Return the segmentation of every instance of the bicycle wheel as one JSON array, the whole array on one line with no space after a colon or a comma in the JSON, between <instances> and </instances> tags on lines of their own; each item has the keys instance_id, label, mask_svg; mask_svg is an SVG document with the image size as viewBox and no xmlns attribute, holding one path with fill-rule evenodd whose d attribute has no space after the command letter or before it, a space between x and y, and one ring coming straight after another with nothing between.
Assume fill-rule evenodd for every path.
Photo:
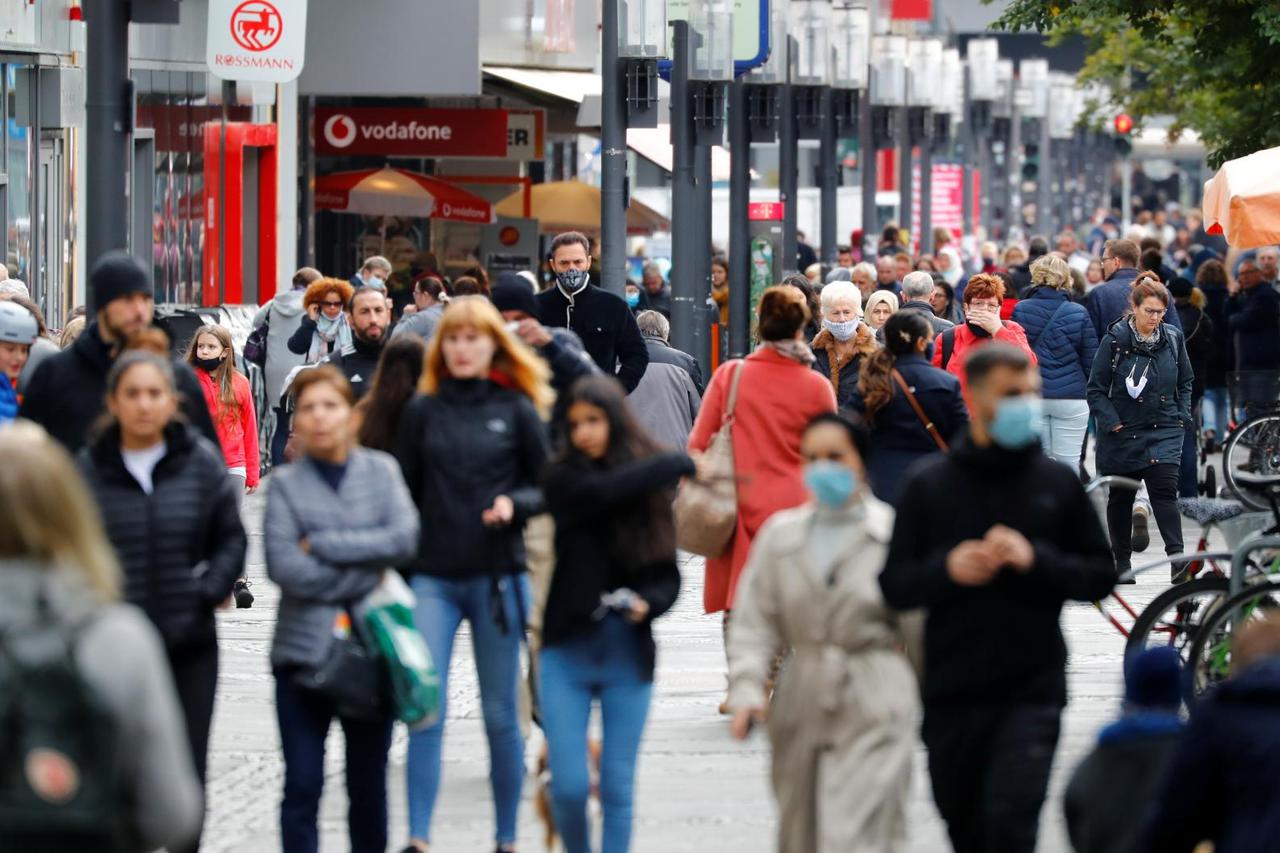
<instances>
[{"instance_id":1,"label":"bicycle wheel","mask_svg":"<svg viewBox=\"0 0 1280 853\"><path fill-rule=\"evenodd\" d=\"M1228 578L1208 576L1191 580L1171 587L1160 594L1140 613L1128 637L1125 651L1126 659L1146 648L1167 645L1176 649L1185 663L1194 642L1206 617L1227 594L1229 587Z\"/></svg>"},{"instance_id":2,"label":"bicycle wheel","mask_svg":"<svg viewBox=\"0 0 1280 853\"><path fill-rule=\"evenodd\" d=\"M1191 691L1199 696L1231 675L1231 644L1234 631L1242 624L1277 612L1280 607L1280 581L1270 580L1247 586L1237 594L1222 601L1203 621L1191 646L1188 661L1188 679Z\"/></svg>"},{"instance_id":3,"label":"bicycle wheel","mask_svg":"<svg viewBox=\"0 0 1280 853\"><path fill-rule=\"evenodd\" d=\"M1222 472L1226 485L1236 498L1253 511L1263 511L1271 509L1264 495L1238 482L1236 476L1240 471L1255 474L1280 474L1280 413L1269 413L1252 418L1230 433L1223 452Z\"/></svg>"}]
</instances>

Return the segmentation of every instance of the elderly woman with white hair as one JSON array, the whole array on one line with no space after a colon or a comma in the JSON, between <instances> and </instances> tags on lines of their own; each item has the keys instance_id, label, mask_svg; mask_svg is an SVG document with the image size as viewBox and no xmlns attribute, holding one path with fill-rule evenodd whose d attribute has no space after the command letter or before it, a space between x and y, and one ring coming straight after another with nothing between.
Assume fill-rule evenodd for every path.
<instances>
[{"instance_id":1,"label":"elderly woman with white hair","mask_svg":"<svg viewBox=\"0 0 1280 853\"><path fill-rule=\"evenodd\" d=\"M1085 307L1071 300L1072 276L1068 263L1058 255L1044 255L1030 266L1032 288L1013 310L1012 319L1024 328L1028 343L1036 355L1042 379L1044 422L1043 446L1046 454L1057 460L1073 466L1079 464L1090 411L1086 397L1088 380L1097 346L1097 333Z\"/></svg>"},{"instance_id":2,"label":"elderly woman with white hair","mask_svg":"<svg viewBox=\"0 0 1280 853\"><path fill-rule=\"evenodd\" d=\"M821 302L822 328L812 342L815 358L814 369L823 374L831 383L840 408L847 407L857 395L858 376L863 357L875 352L877 345L873 333L861 320L861 292L852 282L836 281L825 286L820 295Z\"/></svg>"}]
</instances>

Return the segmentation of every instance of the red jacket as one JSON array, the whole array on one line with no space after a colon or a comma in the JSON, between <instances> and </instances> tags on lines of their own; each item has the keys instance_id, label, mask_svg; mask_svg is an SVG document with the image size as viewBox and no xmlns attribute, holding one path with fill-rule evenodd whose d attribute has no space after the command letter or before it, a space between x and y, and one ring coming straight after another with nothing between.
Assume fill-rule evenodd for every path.
<instances>
[{"instance_id":1,"label":"red jacket","mask_svg":"<svg viewBox=\"0 0 1280 853\"><path fill-rule=\"evenodd\" d=\"M803 482L800 443L805 426L817 414L836 411L836 398L830 382L815 370L765 347L750 354L744 361L731 361L718 368L709 384L687 445L692 452L704 451L721 426L734 370L743 369L734 413L733 440L735 471L738 478L738 514L735 532L724 555L706 560L704 607L708 614L731 608L754 535L774 512L803 504L809 497Z\"/></svg>"},{"instance_id":2,"label":"red jacket","mask_svg":"<svg viewBox=\"0 0 1280 853\"><path fill-rule=\"evenodd\" d=\"M978 348L991 341L997 341L1017 347L1027 353L1033 364L1037 364L1037 357L1029 345L1025 331L1022 326L1011 320L1003 320L1001 329L991 338L976 336L966 322L956 325L953 330L947 330L954 333L954 344L949 361L944 369L959 378L962 392L972 415L972 407L969 401L964 363L971 349ZM934 342L932 364L941 369L944 350L943 335L938 335Z\"/></svg>"},{"instance_id":3,"label":"red jacket","mask_svg":"<svg viewBox=\"0 0 1280 853\"><path fill-rule=\"evenodd\" d=\"M196 367L195 372L198 378L218 436L227 468L245 467L246 471L246 485L253 488L259 484L260 459L256 416L251 389L247 378L238 371L233 372L233 387L237 402L235 410L219 413L218 393L210 373Z\"/></svg>"}]
</instances>

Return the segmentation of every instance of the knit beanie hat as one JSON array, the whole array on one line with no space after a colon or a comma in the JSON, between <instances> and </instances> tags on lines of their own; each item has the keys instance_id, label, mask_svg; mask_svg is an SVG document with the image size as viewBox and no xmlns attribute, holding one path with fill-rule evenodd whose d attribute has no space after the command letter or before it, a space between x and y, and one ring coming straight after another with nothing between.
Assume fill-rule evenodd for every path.
<instances>
[{"instance_id":1,"label":"knit beanie hat","mask_svg":"<svg viewBox=\"0 0 1280 853\"><path fill-rule=\"evenodd\" d=\"M1171 294L1174 298L1187 298L1191 296L1193 291L1194 286L1192 282L1181 276L1176 276L1167 284Z\"/></svg>"},{"instance_id":2,"label":"knit beanie hat","mask_svg":"<svg viewBox=\"0 0 1280 853\"><path fill-rule=\"evenodd\" d=\"M149 273L133 255L121 250L115 250L102 255L90 271L90 281L95 305L101 307L116 299L138 293L154 296L154 291Z\"/></svg>"},{"instance_id":3,"label":"knit beanie hat","mask_svg":"<svg viewBox=\"0 0 1280 853\"><path fill-rule=\"evenodd\" d=\"M503 272L491 286L490 299L499 312L515 310L523 312L532 317L537 317L538 313L537 303L534 292L527 280L513 272Z\"/></svg>"},{"instance_id":4,"label":"knit beanie hat","mask_svg":"<svg viewBox=\"0 0 1280 853\"><path fill-rule=\"evenodd\" d=\"M1130 659L1126 667L1125 701L1128 706L1156 709L1177 708L1181 703L1182 662L1179 653L1170 646L1159 646L1145 650Z\"/></svg>"}]
</instances>

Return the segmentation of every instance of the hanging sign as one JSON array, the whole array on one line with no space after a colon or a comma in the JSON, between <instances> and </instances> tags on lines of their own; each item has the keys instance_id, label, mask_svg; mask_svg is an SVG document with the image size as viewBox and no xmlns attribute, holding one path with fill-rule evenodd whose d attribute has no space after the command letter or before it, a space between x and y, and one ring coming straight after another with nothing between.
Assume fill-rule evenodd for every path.
<instances>
[{"instance_id":1,"label":"hanging sign","mask_svg":"<svg viewBox=\"0 0 1280 853\"><path fill-rule=\"evenodd\" d=\"M211 73L224 80L283 83L296 79L303 69L306 35L307 0L209 0L206 61Z\"/></svg>"}]
</instances>

